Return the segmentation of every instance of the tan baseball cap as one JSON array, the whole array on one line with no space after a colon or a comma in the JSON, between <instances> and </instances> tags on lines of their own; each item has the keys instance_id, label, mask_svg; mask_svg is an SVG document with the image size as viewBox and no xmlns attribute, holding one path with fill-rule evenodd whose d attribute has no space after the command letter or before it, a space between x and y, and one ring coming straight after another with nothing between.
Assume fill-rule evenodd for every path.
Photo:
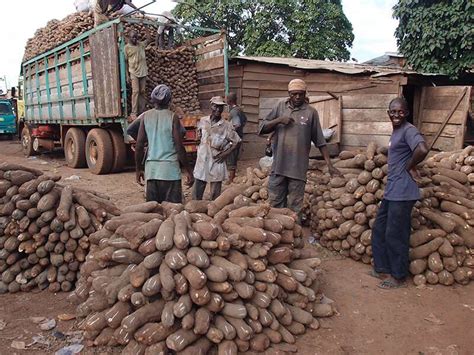
<instances>
[{"instance_id":1,"label":"tan baseball cap","mask_svg":"<svg viewBox=\"0 0 474 355\"><path fill-rule=\"evenodd\" d=\"M289 92L294 91L307 91L307 86L306 82L301 79L295 79L291 80L288 86L288 90Z\"/></svg>"},{"instance_id":2,"label":"tan baseball cap","mask_svg":"<svg viewBox=\"0 0 474 355\"><path fill-rule=\"evenodd\" d=\"M219 105L227 105L227 104L221 96L215 96L210 99L210 103L212 104Z\"/></svg>"}]
</instances>

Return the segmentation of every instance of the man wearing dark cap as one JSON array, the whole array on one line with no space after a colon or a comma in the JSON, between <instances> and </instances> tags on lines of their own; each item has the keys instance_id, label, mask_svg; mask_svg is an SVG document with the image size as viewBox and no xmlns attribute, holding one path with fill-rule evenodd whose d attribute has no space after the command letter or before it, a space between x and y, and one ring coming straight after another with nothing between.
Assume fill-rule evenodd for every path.
<instances>
[{"instance_id":1,"label":"man wearing dark cap","mask_svg":"<svg viewBox=\"0 0 474 355\"><path fill-rule=\"evenodd\" d=\"M300 79L294 79L288 85L289 98L280 102L267 116L261 123L259 134L266 134L274 132L273 141L273 164L268 186L269 192L269 199L272 206L277 208L288 207L300 215L302 209L311 145L311 141L318 147L327 164L331 175L340 175L339 171L332 165L320 124L317 111L310 106L306 97L307 89L306 83Z\"/></svg>"},{"instance_id":2,"label":"man wearing dark cap","mask_svg":"<svg viewBox=\"0 0 474 355\"><path fill-rule=\"evenodd\" d=\"M186 177L186 183L191 186L193 182L192 171L187 161L185 149L182 143L181 127L178 116L169 110L172 96L170 88L165 85L158 85L151 94L151 98L154 108L143 113L139 118L141 122L138 135L135 154L136 166L136 181L141 184L144 176L146 183L146 199L149 201L182 203L181 173L180 165L184 170ZM148 141L148 149L143 173L144 146Z\"/></svg>"},{"instance_id":3,"label":"man wearing dark cap","mask_svg":"<svg viewBox=\"0 0 474 355\"><path fill-rule=\"evenodd\" d=\"M194 170L195 183L192 196L194 200L202 200L207 183L210 183L211 195L211 200L217 199L221 192L222 182L228 178L228 172L226 164L226 158L237 148L241 140L231 123L222 118L223 109L226 104L221 96L217 96L210 99L211 109L211 115L207 117L202 117L198 125L198 136L200 139L200 143L198 147L196 164Z\"/></svg>"}]
</instances>

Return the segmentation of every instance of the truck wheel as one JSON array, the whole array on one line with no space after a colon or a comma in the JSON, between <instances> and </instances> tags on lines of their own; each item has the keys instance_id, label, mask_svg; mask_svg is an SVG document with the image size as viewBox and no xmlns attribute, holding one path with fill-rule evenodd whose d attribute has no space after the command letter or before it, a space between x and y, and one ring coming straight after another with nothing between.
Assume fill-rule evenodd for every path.
<instances>
[{"instance_id":1,"label":"truck wheel","mask_svg":"<svg viewBox=\"0 0 474 355\"><path fill-rule=\"evenodd\" d=\"M85 146L86 136L84 131L78 128L70 128L67 132L65 138L64 144L64 148L65 158L68 166L72 168L86 168L86 161Z\"/></svg>"},{"instance_id":2,"label":"truck wheel","mask_svg":"<svg viewBox=\"0 0 474 355\"><path fill-rule=\"evenodd\" d=\"M86 156L87 164L92 173L99 175L108 173L111 171L113 163L113 145L112 140L109 134L105 129L95 128L88 132L86 143Z\"/></svg>"},{"instance_id":3,"label":"truck wheel","mask_svg":"<svg viewBox=\"0 0 474 355\"><path fill-rule=\"evenodd\" d=\"M33 147L33 140L31 136L29 128L25 125L22 130L21 133L21 141L23 154L27 157L33 156L38 154L37 153Z\"/></svg>"},{"instance_id":4,"label":"truck wheel","mask_svg":"<svg viewBox=\"0 0 474 355\"><path fill-rule=\"evenodd\" d=\"M116 130L109 130L110 135L112 140L114 156L113 160L112 169L111 171L115 173L123 170L126 162L127 155L126 146L124 142L124 138L123 134Z\"/></svg>"}]
</instances>

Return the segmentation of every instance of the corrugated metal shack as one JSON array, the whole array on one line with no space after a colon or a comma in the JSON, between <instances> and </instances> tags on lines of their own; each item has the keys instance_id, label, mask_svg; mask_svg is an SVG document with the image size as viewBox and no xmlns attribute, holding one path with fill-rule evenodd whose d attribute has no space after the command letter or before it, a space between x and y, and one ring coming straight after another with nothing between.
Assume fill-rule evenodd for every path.
<instances>
[{"instance_id":1,"label":"corrugated metal shack","mask_svg":"<svg viewBox=\"0 0 474 355\"><path fill-rule=\"evenodd\" d=\"M398 95L404 95L408 100L412 114L412 122L419 127L429 143L434 140L433 148L439 150L454 150L462 147L465 142L468 112L470 108L472 81L466 86L451 82L441 76L424 74L398 68L360 64L289 58L257 57L237 57L232 59L229 68L229 86L231 91L237 91L238 99L249 119L243 154L243 158L252 158L262 156L265 142L257 133L259 120L263 118L278 101L288 97L287 88L288 82L295 77L307 81L310 103L318 110L323 128L331 128L336 131L330 142L339 149L351 149L365 147L371 140L381 145L387 145L392 131L391 124L386 113L389 102ZM441 85L454 84L454 86L435 87L439 82Z\"/></svg>"}]
</instances>

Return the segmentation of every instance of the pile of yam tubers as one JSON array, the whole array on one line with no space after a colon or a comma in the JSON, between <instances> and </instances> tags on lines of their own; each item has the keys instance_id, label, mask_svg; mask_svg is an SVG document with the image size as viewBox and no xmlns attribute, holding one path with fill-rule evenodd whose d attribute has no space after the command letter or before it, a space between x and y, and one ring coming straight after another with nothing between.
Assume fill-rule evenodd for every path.
<instances>
[{"instance_id":1,"label":"pile of yam tubers","mask_svg":"<svg viewBox=\"0 0 474 355\"><path fill-rule=\"evenodd\" d=\"M86 191L59 185L60 176L46 176L40 171L15 164L3 163L0 166L0 294L8 292L30 291L36 288L42 290L47 288L52 292L69 291L73 289L79 274L80 265L84 262L89 249L89 236L101 228L109 216L121 213L109 200Z\"/></svg>"},{"instance_id":2,"label":"pile of yam tubers","mask_svg":"<svg viewBox=\"0 0 474 355\"><path fill-rule=\"evenodd\" d=\"M146 48L147 61L149 72L147 83L146 96L148 108L152 108L148 96L157 84L164 84L169 85L173 92L173 104L187 113L197 113L200 109L198 97L198 87L195 52L193 47L184 46L171 50L160 50L156 47L154 39L157 33L157 27L141 23L134 23L124 22L126 36L132 29L139 33L141 40L149 38L153 40ZM34 36L27 41L23 61L28 60L73 39L79 35L93 28L94 23L92 14L82 12L72 14L61 20L50 20L45 27L37 30ZM131 96L131 88L129 84L129 99Z\"/></svg>"},{"instance_id":3,"label":"pile of yam tubers","mask_svg":"<svg viewBox=\"0 0 474 355\"><path fill-rule=\"evenodd\" d=\"M268 183L270 173L270 169L254 168L248 167L246 170L246 174L235 178L234 182L238 184L244 184L248 187L248 191L252 193L248 196L256 203L267 203L269 198ZM302 225L309 225L311 217L311 205L312 197L316 182L320 174L313 171L308 171L302 210L301 215L301 219L300 221Z\"/></svg>"},{"instance_id":4,"label":"pile of yam tubers","mask_svg":"<svg viewBox=\"0 0 474 355\"><path fill-rule=\"evenodd\" d=\"M198 97L198 82L196 64L196 53L194 48L189 46L183 46L169 50L159 50L156 46L154 41L146 47L146 55L148 70L147 86L146 93L147 107L152 108L149 95L156 86L160 84L165 84L171 88L173 95L173 105L180 108L187 113L198 113L200 110L200 105ZM137 31L143 40L146 38L155 38L157 31L156 27L143 24L132 23L125 23L126 34L133 30Z\"/></svg>"},{"instance_id":5,"label":"pile of yam tubers","mask_svg":"<svg viewBox=\"0 0 474 355\"><path fill-rule=\"evenodd\" d=\"M82 320L79 325L90 345L101 346L125 345L122 354L165 354L175 352L182 354L208 354L214 348L219 354L235 354L249 350L259 352L290 348L294 351L295 336L305 333L306 328L318 329L319 325L317 318L331 316L334 312L332 304L323 301L319 290L320 262L312 248L303 248L302 229L295 221L296 217L292 211L285 209L274 209L264 204L257 205L248 197L254 193L245 185L235 185L228 188L214 201L191 201L184 205L178 204L149 202L125 208L122 214L107 221L103 228L90 236L91 251L81 269L81 275L77 289L69 296L77 306L77 316Z\"/></svg>"},{"instance_id":6,"label":"pile of yam tubers","mask_svg":"<svg viewBox=\"0 0 474 355\"><path fill-rule=\"evenodd\" d=\"M195 59L195 52L194 48L185 46L172 50L159 50L154 46L149 46L146 51L149 71L149 75L147 83L147 92L151 92L157 84L165 84L171 88L173 96L173 105L180 108L187 113L198 113L200 110L200 104L198 98L198 86L197 73ZM151 108L151 102L147 103ZM149 94L147 98L149 101Z\"/></svg>"},{"instance_id":7,"label":"pile of yam tubers","mask_svg":"<svg viewBox=\"0 0 474 355\"><path fill-rule=\"evenodd\" d=\"M417 182L421 189L422 199L416 203L412 213L412 234L410 240L410 268L415 285L434 284L451 285L456 282L460 284L467 284L474 276L474 146L469 146L460 151L439 153L427 159L420 167L421 179ZM319 176L312 200L312 229L318 237L322 246L367 264L372 263L371 232L377 214L378 204L383 198L384 187L388 181L387 148L383 147L377 148L372 142L365 152L342 151L335 165L345 176L331 178L328 174Z\"/></svg>"},{"instance_id":8,"label":"pile of yam tubers","mask_svg":"<svg viewBox=\"0 0 474 355\"><path fill-rule=\"evenodd\" d=\"M54 19L48 22L46 26L37 30L32 38L28 39L25 49L23 60L24 62L34 57L52 49L60 45L73 39L83 33L93 28L94 24L93 16L89 13L82 12L69 15L62 20Z\"/></svg>"}]
</instances>

